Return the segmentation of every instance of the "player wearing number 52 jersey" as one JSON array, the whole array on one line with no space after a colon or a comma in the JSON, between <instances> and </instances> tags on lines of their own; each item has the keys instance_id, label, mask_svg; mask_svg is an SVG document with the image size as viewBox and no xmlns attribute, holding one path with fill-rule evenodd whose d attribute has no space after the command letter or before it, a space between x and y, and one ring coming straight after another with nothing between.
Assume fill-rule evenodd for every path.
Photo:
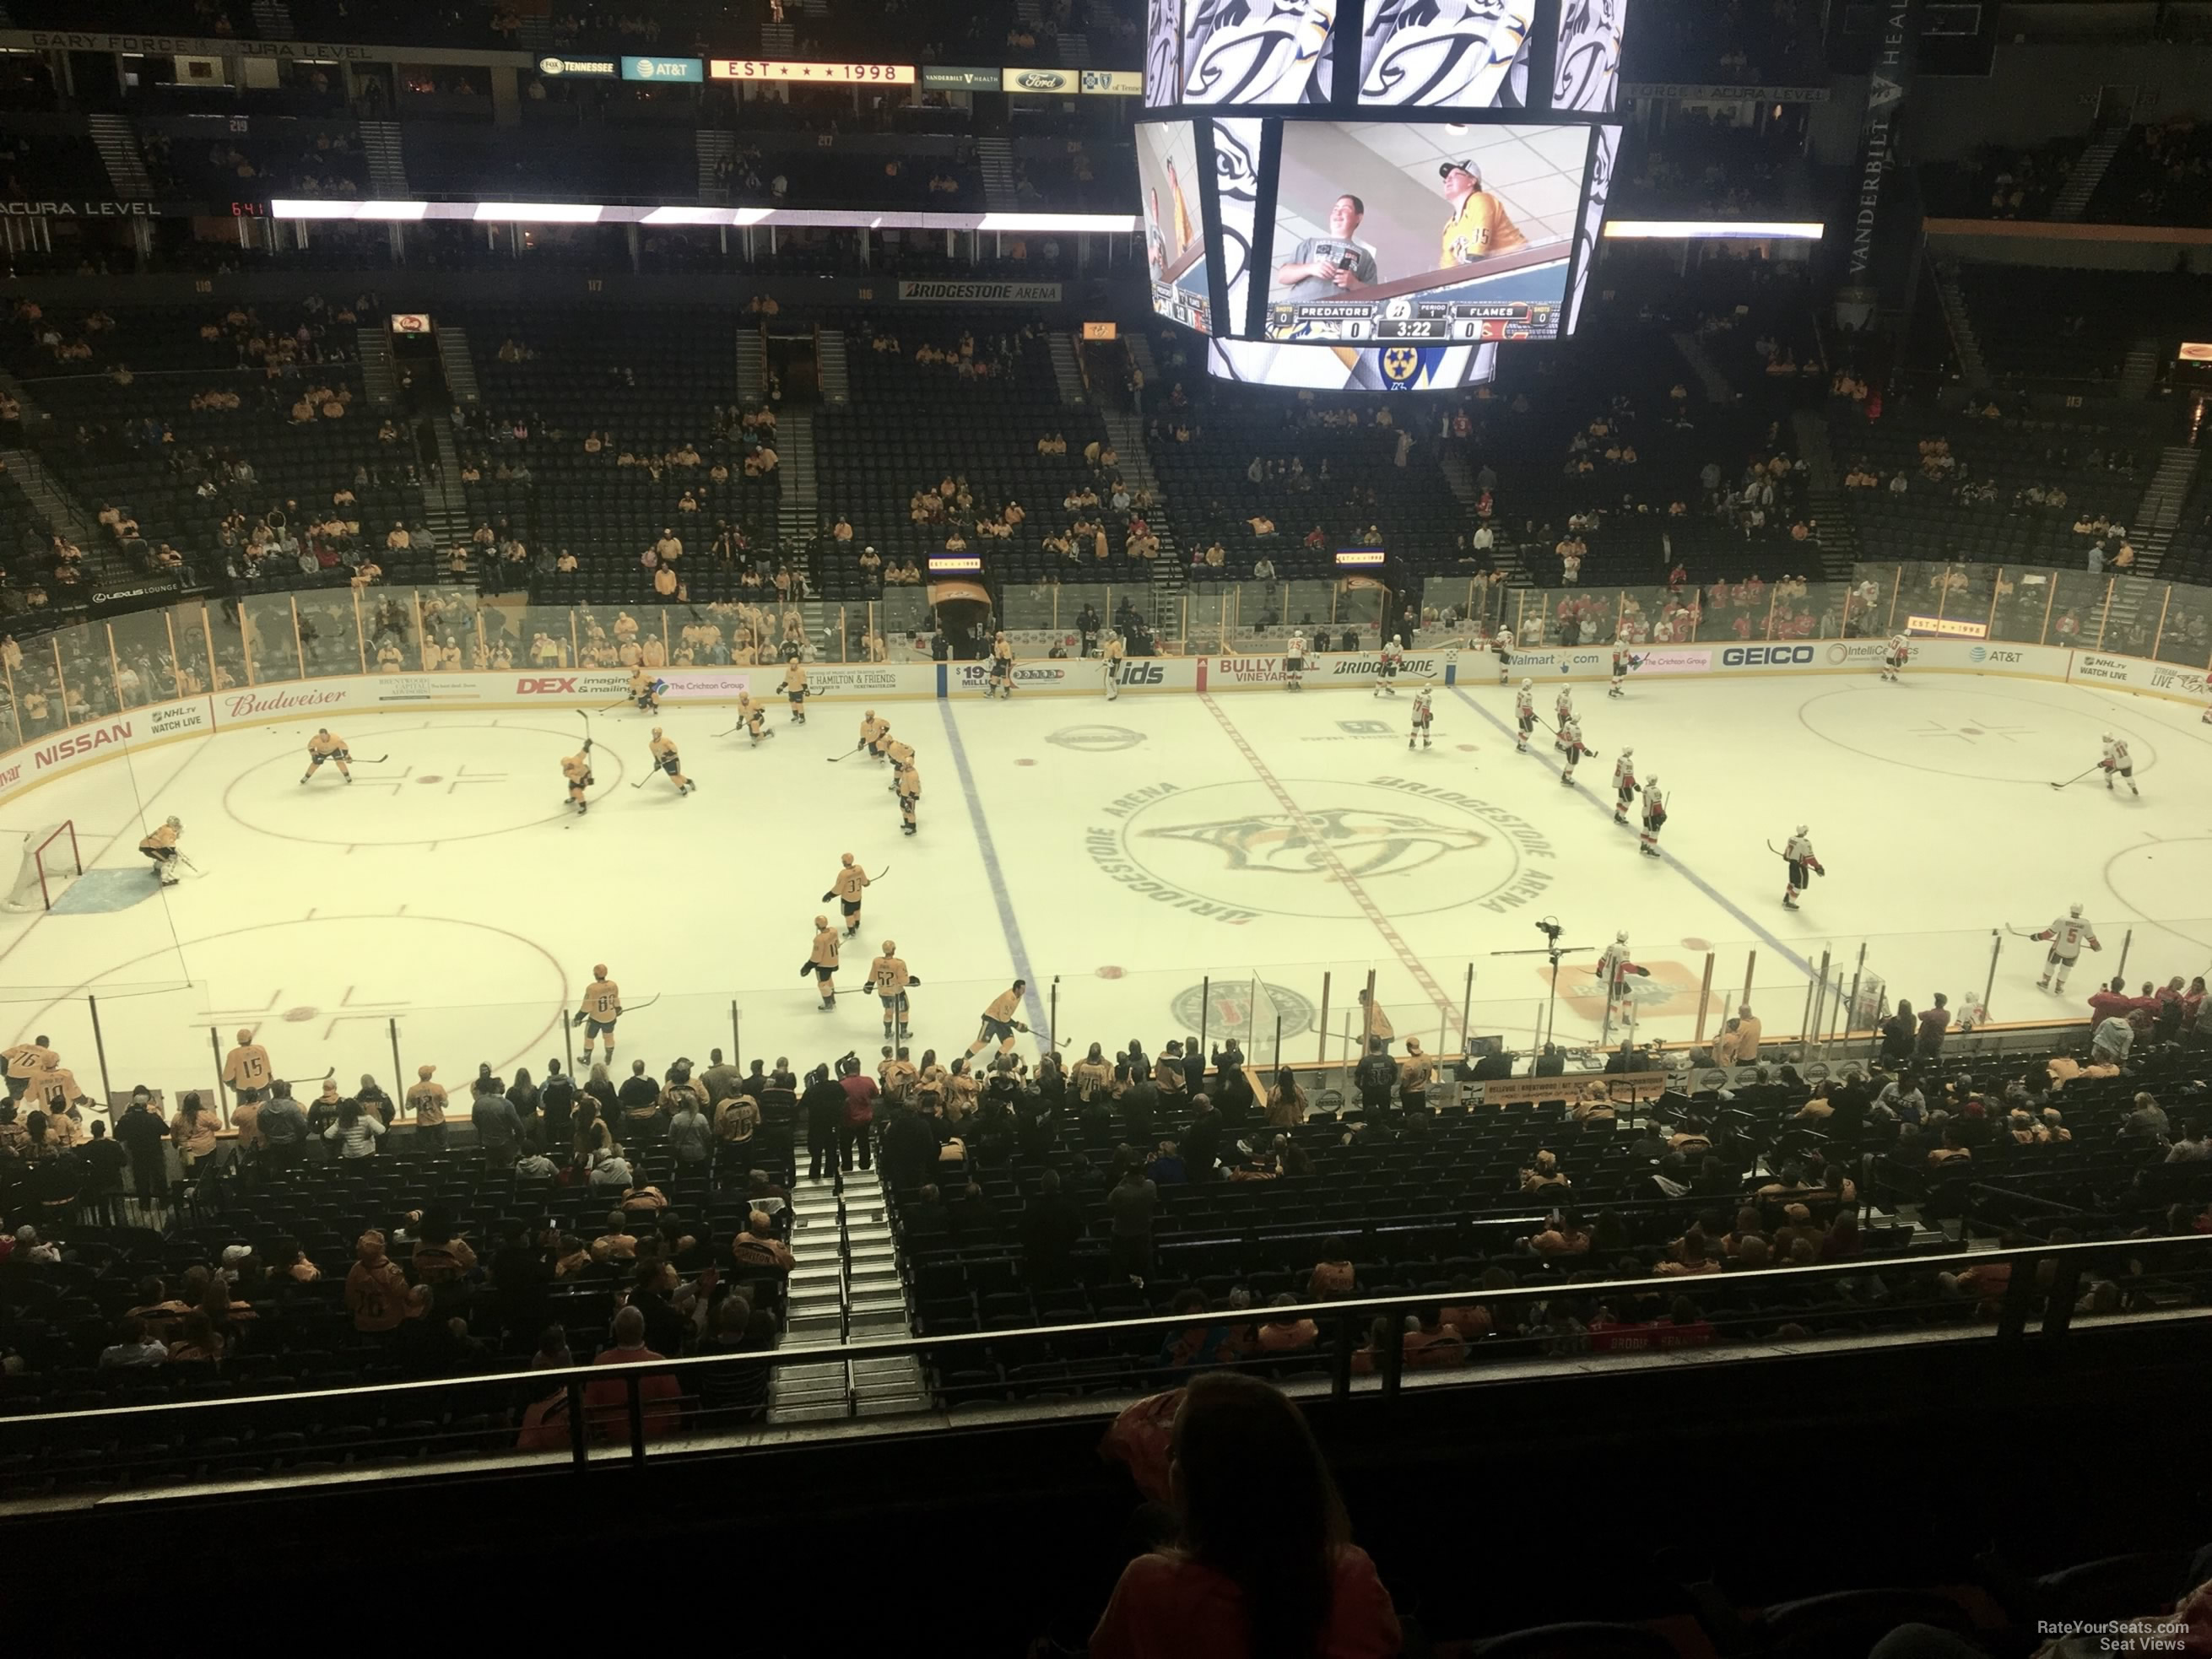
<instances>
[{"instance_id":1,"label":"player wearing number 52 jersey","mask_svg":"<svg viewBox=\"0 0 2212 1659\"><path fill-rule=\"evenodd\" d=\"M2069 907L2069 915L2054 920L2047 927L2032 937L2051 943L2045 969L2039 981L2039 988L2064 991L2067 975L2078 958L2081 945L2086 942L2092 950L2101 951L2101 944L2094 934L2093 926L2082 917L2083 905L2076 903Z\"/></svg>"},{"instance_id":2,"label":"player wearing number 52 jersey","mask_svg":"<svg viewBox=\"0 0 2212 1659\"><path fill-rule=\"evenodd\" d=\"M1490 256L1526 245L1526 238L1512 222L1499 198L1483 189L1480 167L1474 161L1445 161L1438 165L1444 198L1454 209L1443 228L1440 268L1469 265Z\"/></svg>"},{"instance_id":3,"label":"player wearing number 52 jersey","mask_svg":"<svg viewBox=\"0 0 2212 1659\"><path fill-rule=\"evenodd\" d=\"M886 939L882 942L882 953L870 963L869 980L881 1003L885 1039L902 1038L910 1035L907 1017L908 1010L908 987L920 982L896 953L896 940Z\"/></svg>"}]
</instances>

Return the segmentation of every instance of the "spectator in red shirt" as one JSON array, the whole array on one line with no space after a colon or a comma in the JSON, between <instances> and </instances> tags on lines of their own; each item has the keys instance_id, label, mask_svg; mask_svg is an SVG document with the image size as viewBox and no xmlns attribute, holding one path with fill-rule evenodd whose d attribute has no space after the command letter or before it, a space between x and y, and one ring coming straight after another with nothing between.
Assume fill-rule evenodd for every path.
<instances>
[{"instance_id":1,"label":"spectator in red shirt","mask_svg":"<svg viewBox=\"0 0 2212 1659\"><path fill-rule=\"evenodd\" d=\"M1349 1541L1346 1517L1322 1457L1295 1404L1270 1386L1247 1376L1215 1371L1196 1377L1187 1389L1171 1431L1170 1486L1180 1537L1173 1549L1141 1555L1124 1570L1089 1646L1092 1659L1243 1659L1245 1656L1309 1652L1320 1659L1383 1659L1398 1652L1403 1638L1394 1606L1368 1555Z\"/></svg>"},{"instance_id":2,"label":"spectator in red shirt","mask_svg":"<svg viewBox=\"0 0 2212 1659\"><path fill-rule=\"evenodd\" d=\"M675 1432L680 1421L679 1382L674 1376L665 1372L642 1376L638 1382L642 1401L645 1437L651 1440ZM627 1378L588 1383L584 1393L587 1419L601 1438L627 1439ZM616 1314L612 1326L612 1346L595 1355L593 1365L631 1364L665 1358L645 1345L646 1317L638 1308L625 1306Z\"/></svg>"},{"instance_id":3,"label":"spectator in red shirt","mask_svg":"<svg viewBox=\"0 0 2212 1659\"><path fill-rule=\"evenodd\" d=\"M2087 1002L2093 1027L2112 1017L2126 1019L2138 1011L2155 1006L2155 999L2132 998L2124 994L2124 976L2116 975L2108 985L2089 997Z\"/></svg>"}]
</instances>

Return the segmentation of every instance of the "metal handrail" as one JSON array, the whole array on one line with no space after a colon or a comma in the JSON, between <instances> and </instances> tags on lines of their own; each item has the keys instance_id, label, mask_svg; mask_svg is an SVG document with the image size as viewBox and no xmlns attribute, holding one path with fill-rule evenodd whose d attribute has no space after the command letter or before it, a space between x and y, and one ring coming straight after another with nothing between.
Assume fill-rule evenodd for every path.
<instances>
[{"instance_id":1,"label":"metal handrail","mask_svg":"<svg viewBox=\"0 0 2212 1659\"><path fill-rule=\"evenodd\" d=\"M457 1388L527 1387L545 1394L559 1387L576 1391L595 1381L625 1379L634 1404L640 1377L794 1364L810 1365L988 1348L994 1345L1172 1331L1225 1318L1219 1310L1204 1313L1158 1315L1002 1330L875 1339L740 1354L669 1357L633 1363L589 1364L185 1401L168 1401L33 1414L0 1415L0 1436L27 1428L41 1437L72 1425L231 1413L261 1405L295 1407L302 1402L392 1396L409 1398L451 1395ZM1823 1282L1904 1267L1917 1273L2002 1263L2030 1264L2057 1258L2063 1278L2077 1274L2083 1260L2117 1250L2180 1256L2193 1249L2212 1257L2212 1238L2192 1236L2036 1245L2016 1249L1864 1257L1848 1261L1729 1272L1715 1278L1729 1287ZM1617 1279L1348 1299L1237 1310L1241 1323L1310 1318L1341 1325L1462 1299L1507 1306L1540 1303L1565 1296L1587 1300L1623 1292L1646 1297L1662 1289L1693 1297L1701 1277ZM1996 1336L2015 1340L2024 1334L2028 1293L2036 1274L2014 1273ZM2058 1335L2069 1322L2045 1319L2044 1334ZM1348 1379L1340 1378L1337 1394L1348 1393Z\"/></svg>"}]
</instances>

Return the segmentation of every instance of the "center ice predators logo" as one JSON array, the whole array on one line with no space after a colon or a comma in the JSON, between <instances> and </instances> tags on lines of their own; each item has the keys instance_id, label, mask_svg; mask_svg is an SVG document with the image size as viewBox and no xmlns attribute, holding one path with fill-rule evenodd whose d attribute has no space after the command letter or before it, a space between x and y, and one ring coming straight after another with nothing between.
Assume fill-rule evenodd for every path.
<instances>
[{"instance_id":1,"label":"center ice predators logo","mask_svg":"<svg viewBox=\"0 0 2212 1659\"><path fill-rule=\"evenodd\" d=\"M1483 848L1491 838L1472 827L1442 823L1413 814L1365 808L1325 808L1300 814L1282 813L1153 829L1141 832L1145 836L1191 842L1217 848L1226 856L1229 869L1297 875L1334 872L1340 866L1355 877L1401 874L1419 869L1449 854Z\"/></svg>"}]
</instances>

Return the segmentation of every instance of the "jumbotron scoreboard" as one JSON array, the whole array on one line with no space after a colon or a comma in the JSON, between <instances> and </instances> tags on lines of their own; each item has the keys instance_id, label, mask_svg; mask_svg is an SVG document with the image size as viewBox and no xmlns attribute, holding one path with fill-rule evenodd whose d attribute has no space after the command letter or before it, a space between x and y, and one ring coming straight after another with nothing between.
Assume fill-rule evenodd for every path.
<instances>
[{"instance_id":1,"label":"jumbotron scoreboard","mask_svg":"<svg viewBox=\"0 0 2212 1659\"><path fill-rule=\"evenodd\" d=\"M1556 337L1558 308L1549 303L1413 301L1401 298L1382 301L1317 302L1270 305L1266 333L1271 339L1334 339L1349 343L1373 341L1497 342Z\"/></svg>"},{"instance_id":2,"label":"jumbotron scoreboard","mask_svg":"<svg viewBox=\"0 0 2212 1659\"><path fill-rule=\"evenodd\" d=\"M1406 0L1311 0L1300 9L1224 8L1200 0L1149 0L1145 116L1136 131L1140 191L1154 312L1211 337L1211 372L1280 386L1420 390L1465 385L1495 374L1498 349L1573 332L1603 221L1621 130L1614 113L1626 0L1462 0L1441 6Z\"/></svg>"}]
</instances>

